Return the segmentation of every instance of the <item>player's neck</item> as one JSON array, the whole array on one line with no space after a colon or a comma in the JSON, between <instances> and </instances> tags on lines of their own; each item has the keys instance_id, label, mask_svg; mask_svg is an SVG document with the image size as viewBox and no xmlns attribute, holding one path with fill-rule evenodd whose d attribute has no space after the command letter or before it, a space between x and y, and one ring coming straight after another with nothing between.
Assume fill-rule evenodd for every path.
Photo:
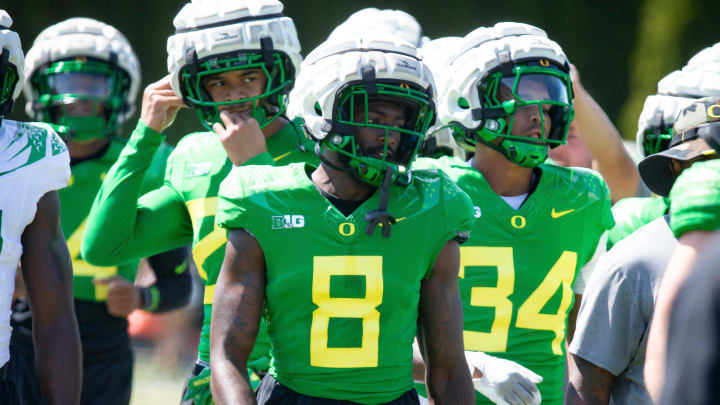
<instances>
[{"instance_id":1,"label":"player's neck","mask_svg":"<svg viewBox=\"0 0 720 405\"><path fill-rule=\"evenodd\" d=\"M329 194L339 199L352 201L365 200L374 193L376 188L360 181L347 172L335 169L322 162L315 171L311 174L311 178L317 189L324 193Z\"/></svg>"},{"instance_id":2,"label":"player's neck","mask_svg":"<svg viewBox=\"0 0 720 405\"><path fill-rule=\"evenodd\" d=\"M262 129L261 130L265 138L268 139L280 131L284 127L289 124L289 121L283 117L278 117L275 119Z\"/></svg>"},{"instance_id":3,"label":"player's neck","mask_svg":"<svg viewBox=\"0 0 720 405\"><path fill-rule=\"evenodd\" d=\"M493 191L498 195L507 197L520 195L529 193L532 188L532 177L533 169L519 166L514 164L497 151L483 145L477 145L472 164L475 169L481 172Z\"/></svg>"}]
</instances>

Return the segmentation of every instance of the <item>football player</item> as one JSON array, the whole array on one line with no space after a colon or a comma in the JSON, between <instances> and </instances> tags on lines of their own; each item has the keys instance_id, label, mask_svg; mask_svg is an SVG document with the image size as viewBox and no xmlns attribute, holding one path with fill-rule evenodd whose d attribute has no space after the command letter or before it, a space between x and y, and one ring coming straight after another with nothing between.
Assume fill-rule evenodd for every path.
<instances>
[{"instance_id":1,"label":"football player","mask_svg":"<svg viewBox=\"0 0 720 405\"><path fill-rule=\"evenodd\" d=\"M709 96L720 96L720 73L707 63L700 65L690 65L669 74L658 82L658 94L647 97L639 119L636 139L639 153L644 157L663 152L667 149L672 137L672 127L681 109L699 98ZM648 187L661 198L640 197L623 199L613 206L613 213L617 224L608 233L608 248L646 224L669 213L670 203L668 196L672 182L657 184L652 181L652 176L655 172L655 166L647 166L647 162L641 162L639 166L641 176Z\"/></svg>"},{"instance_id":2,"label":"football player","mask_svg":"<svg viewBox=\"0 0 720 405\"><path fill-rule=\"evenodd\" d=\"M685 169L672 186L670 193L670 225L679 243L673 253L659 289L655 312L649 335L645 368L645 375L648 390L654 400L658 403L663 384L665 371L668 325L670 314L677 292L689 274L700 250L715 248L707 242L720 227L720 215L718 194L720 190L720 159L715 159L690 165L686 163L674 163L673 168L676 172L680 169ZM720 99L707 97L699 100L689 107L676 123L673 130L678 137L700 137L703 141L705 150L703 155L718 157L710 143L717 148L720 137ZM688 155L696 154L698 147L691 147L683 151Z\"/></svg>"},{"instance_id":3,"label":"football player","mask_svg":"<svg viewBox=\"0 0 720 405\"><path fill-rule=\"evenodd\" d=\"M485 357L471 352L484 352L516 362L542 377L539 387L543 404L561 404L563 399L563 377L565 369L565 341L572 339L575 316L591 266L590 261L604 246L601 235L613 225L608 189L601 177L593 170L545 165L548 149L563 144L573 115L572 94L568 60L560 47L539 28L519 23L499 23L493 27L476 29L445 52L434 56L432 67L438 76L439 120L453 128L460 145L476 154L468 163L457 158L419 159L414 167L440 167L473 199L475 220L470 238L461 248L459 283L463 303L464 339L469 367L483 370ZM540 403L540 397L527 386L524 398L489 398L478 396L477 403Z\"/></svg>"},{"instance_id":4,"label":"football player","mask_svg":"<svg viewBox=\"0 0 720 405\"><path fill-rule=\"evenodd\" d=\"M280 165L300 161L318 162L298 124L284 117L287 98L300 62L300 46L292 19L282 16L283 5L277 0L258 2L231 2L213 0L188 2L174 19L176 34L168 38L168 76L147 87L144 93L141 118L119 159L108 173L92 208L83 243L83 256L96 265L113 265L192 243L194 260L205 286L204 305L205 317L198 349L198 359L186 397L197 404L210 402L209 379L209 343L211 304L227 238L225 231L214 224L219 184L234 165ZM181 139L170 158L164 186L143 195L140 187L153 155L163 140L162 132L171 125L178 109L187 105L194 109L208 131L190 134ZM269 366L269 343L262 333L248 362L254 386ZM230 157L223 148L223 142L229 142Z\"/></svg>"},{"instance_id":5,"label":"football player","mask_svg":"<svg viewBox=\"0 0 720 405\"><path fill-rule=\"evenodd\" d=\"M417 334L428 364L428 386L438 403L472 404L472 388L462 352L461 309L457 288L458 240L464 238L473 218L470 200L439 170L408 170L434 117L433 86L430 70L418 59L416 48L399 38L383 35L348 38L324 43L308 55L290 99L299 106L309 134L315 142L322 162L318 169L300 164L271 168L253 166L234 169L220 187L217 222L231 231L213 305L211 344L213 396L217 404L257 403L243 368L253 345L261 315L267 320L274 361L258 389L257 404L325 404L358 403L418 404L418 397L412 386L412 341Z\"/></svg>"},{"instance_id":6,"label":"football player","mask_svg":"<svg viewBox=\"0 0 720 405\"><path fill-rule=\"evenodd\" d=\"M113 27L90 18L72 18L46 28L40 33L27 55L23 89L27 101L26 112L37 120L62 127L67 133L66 139L71 160L71 176L68 186L58 192L62 209L61 221L64 234L68 235L68 246L73 264L73 293L83 349L84 378L81 401L108 404L128 404L131 396L133 359L128 332L127 316L137 308L155 312L171 310L182 306L188 301L191 286L186 248L149 258L158 282L147 288L133 287L138 262L134 261L107 267L94 266L84 261L80 253L80 246L91 205L104 177L121 152L124 142L115 136L122 125L134 112L134 101L140 82L140 68L137 58L125 37ZM38 384L33 380L32 321L27 300L20 299L14 303L10 367L18 372L18 387L26 404L42 403ZM170 146L164 144L160 148L145 177L143 189L148 191L161 185Z\"/></svg>"},{"instance_id":7,"label":"football player","mask_svg":"<svg viewBox=\"0 0 720 405\"><path fill-rule=\"evenodd\" d=\"M21 91L24 65L24 58L18 34L10 30L13 21L4 10L0 10L0 123L0 273L3 310L0 331L0 397L4 404L21 404L23 399L8 364L11 329L10 322L10 310L16 272L20 263L34 319L34 336L35 362L38 371L37 378L46 404L77 404L80 398L81 380L81 358L78 328L73 312L72 289L72 271L67 248L60 224L60 209L57 191L66 186L70 176L69 157L66 146L51 127L43 124L26 124L4 119L10 112L14 101Z\"/></svg>"}]
</instances>

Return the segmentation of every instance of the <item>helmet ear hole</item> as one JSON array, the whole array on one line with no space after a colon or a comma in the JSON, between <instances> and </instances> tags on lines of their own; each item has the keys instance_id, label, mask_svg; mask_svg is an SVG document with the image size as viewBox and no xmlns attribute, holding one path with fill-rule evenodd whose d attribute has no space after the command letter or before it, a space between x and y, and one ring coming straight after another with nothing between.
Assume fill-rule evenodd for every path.
<instances>
[{"instance_id":1,"label":"helmet ear hole","mask_svg":"<svg viewBox=\"0 0 720 405\"><path fill-rule=\"evenodd\" d=\"M460 108L465 109L469 109L470 107L470 105L468 101L465 97L459 97L457 103Z\"/></svg>"},{"instance_id":2,"label":"helmet ear hole","mask_svg":"<svg viewBox=\"0 0 720 405\"><path fill-rule=\"evenodd\" d=\"M322 116L322 110L320 105L319 102L316 101L314 105L314 108L315 112L318 116Z\"/></svg>"}]
</instances>

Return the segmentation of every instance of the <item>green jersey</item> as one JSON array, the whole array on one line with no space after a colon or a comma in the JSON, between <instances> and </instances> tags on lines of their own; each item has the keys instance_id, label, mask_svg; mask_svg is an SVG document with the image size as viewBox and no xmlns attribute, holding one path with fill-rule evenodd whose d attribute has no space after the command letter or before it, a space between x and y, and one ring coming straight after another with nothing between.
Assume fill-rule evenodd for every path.
<instances>
[{"instance_id":1,"label":"green jersey","mask_svg":"<svg viewBox=\"0 0 720 405\"><path fill-rule=\"evenodd\" d=\"M656 198L642 197L636 198L626 198L619 201L612 207L612 211L616 224L608 233L607 247L608 251L615 244L645 225L662 216L668 213L670 208L670 199L665 197Z\"/></svg>"},{"instance_id":2,"label":"green jersey","mask_svg":"<svg viewBox=\"0 0 720 405\"><path fill-rule=\"evenodd\" d=\"M697 230L712 231L720 229L720 158L704 162L696 162L689 168L682 172L671 189L670 198L672 202L670 224L676 237L680 238L684 233Z\"/></svg>"},{"instance_id":3,"label":"green jersey","mask_svg":"<svg viewBox=\"0 0 720 405\"><path fill-rule=\"evenodd\" d=\"M198 351L198 358L209 363L209 345L211 310L215 284L222 263L227 237L226 232L215 224L218 188L233 166L215 132L194 133L183 137L169 158L164 186L140 197L139 185L153 152L164 137L140 121L118 162L109 173L93 206L87 231L83 243L83 252L92 259L116 263L147 256L191 244L195 263L205 286L204 305L204 319ZM261 154L248 161L245 165L282 165L294 162L318 162L313 149L294 122L290 123L267 140L267 153ZM249 362L269 362L267 337L262 333ZM110 222L109 217L123 218L121 223ZM256 369L263 370L261 363Z\"/></svg>"},{"instance_id":4,"label":"green jersey","mask_svg":"<svg viewBox=\"0 0 720 405\"><path fill-rule=\"evenodd\" d=\"M298 164L280 168L245 167L233 170L221 187L217 221L224 228L245 228L256 238L264 251L266 263L265 317L272 346L272 363L269 373L282 384L304 395L370 404L385 403L397 398L412 387L412 345L416 332L421 282L431 271L436 257L447 241L468 230L472 222L472 206L467 196L438 170L417 171L409 187L391 186L388 210L397 220L389 238L383 238L378 228L372 237L366 234L365 214L378 208L378 191L347 217L319 193L310 179L310 167Z\"/></svg>"},{"instance_id":5,"label":"green jersey","mask_svg":"<svg viewBox=\"0 0 720 405\"><path fill-rule=\"evenodd\" d=\"M124 145L123 141L112 139L105 153L100 157L81 161L71 165L71 176L67 187L58 191L62 209L61 224L63 232L66 236L73 269L73 289L75 298L88 301L105 301L107 294L107 286L93 285L93 279L110 277L118 274L130 281L134 280L138 264L136 260L109 267L94 266L83 260L81 253L81 243L91 206L105 176L118 157ZM144 191L149 191L162 185L166 161L172 149L169 145L163 143L157 151L147 172L142 187ZM120 221L125 220L119 217L113 220Z\"/></svg>"},{"instance_id":6,"label":"green jersey","mask_svg":"<svg viewBox=\"0 0 720 405\"><path fill-rule=\"evenodd\" d=\"M564 398L562 387L565 368L565 344L566 318L574 302L573 286L579 269L592 258L603 232L614 225L607 186L598 174L590 170L543 164L539 166L541 174L536 188L516 211L493 191L480 172L458 158L442 158L438 160L419 159L413 167L435 166L446 172L473 201L476 219L469 239L461 248L459 284L463 306L465 350L480 351L516 362L542 376L544 381L538 385L544 404L561 404ZM478 404L493 403L478 394Z\"/></svg>"}]
</instances>

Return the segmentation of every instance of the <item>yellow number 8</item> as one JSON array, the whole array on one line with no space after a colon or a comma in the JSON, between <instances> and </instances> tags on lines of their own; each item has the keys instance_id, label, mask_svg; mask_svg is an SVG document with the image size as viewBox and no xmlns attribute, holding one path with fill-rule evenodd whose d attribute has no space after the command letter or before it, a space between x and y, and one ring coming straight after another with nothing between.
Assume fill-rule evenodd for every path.
<instances>
[{"instance_id":1,"label":"yellow number 8","mask_svg":"<svg viewBox=\"0 0 720 405\"><path fill-rule=\"evenodd\" d=\"M310 341L310 365L316 367L343 368L370 367L378 367L379 325L380 314L376 309L383 301L382 256L319 256L314 258L312 293L312 301L319 307L313 312ZM362 318L362 345L357 348L342 348L328 347L328 332L330 318ZM366 294L364 298L330 298L330 278L334 275L365 275L366 285Z\"/></svg>"}]
</instances>

